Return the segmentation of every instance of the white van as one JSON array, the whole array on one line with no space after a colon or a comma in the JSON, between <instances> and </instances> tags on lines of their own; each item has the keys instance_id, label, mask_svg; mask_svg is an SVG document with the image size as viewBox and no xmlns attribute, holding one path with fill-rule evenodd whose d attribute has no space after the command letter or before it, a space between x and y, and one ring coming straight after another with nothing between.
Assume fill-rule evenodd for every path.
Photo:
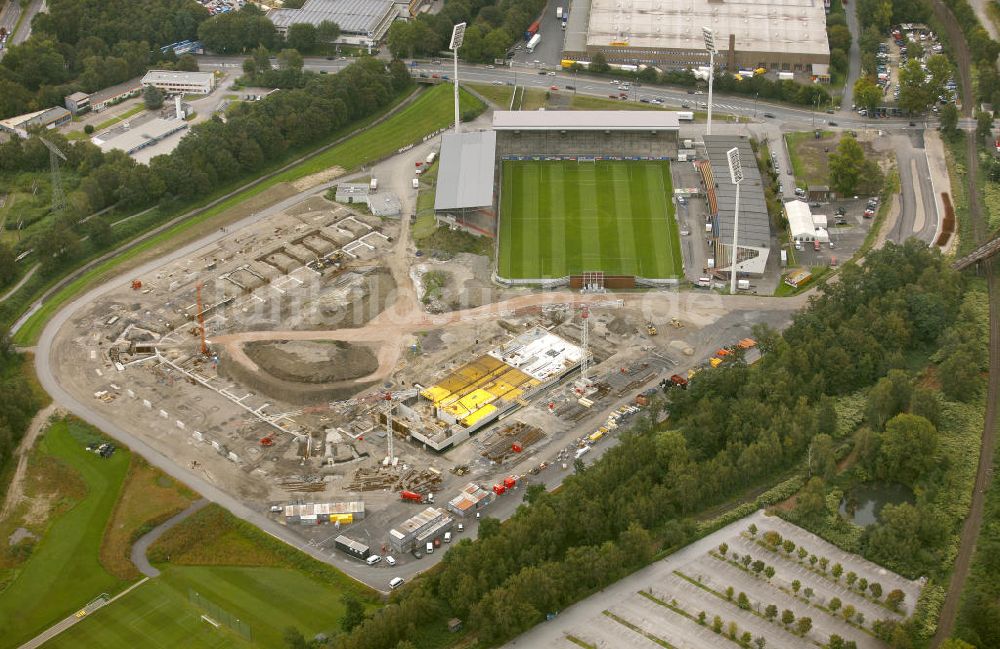
<instances>
[{"instance_id":1,"label":"white van","mask_svg":"<svg viewBox=\"0 0 1000 649\"><path fill-rule=\"evenodd\" d=\"M390 589L395 589L404 584L404 580L400 577L394 577L389 583Z\"/></svg>"},{"instance_id":2,"label":"white van","mask_svg":"<svg viewBox=\"0 0 1000 649\"><path fill-rule=\"evenodd\" d=\"M412 185L413 189L419 189L419 179L417 178L413 178L412 181Z\"/></svg>"},{"instance_id":3,"label":"white van","mask_svg":"<svg viewBox=\"0 0 1000 649\"><path fill-rule=\"evenodd\" d=\"M444 535L444 543L450 543L452 538L451 532L446 532Z\"/></svg>"},{"instance_id":4,"label":"white van","mask_svg":"<svg viewBox=\"0 0 1000 649\"><path fill-rule=\"evenodd\" d=\"M432 554L434 551L434 547L433 542L427 542L426 545L425 553L428 554Z\"/></svg>"},{"instance_id":5,"label":"white van","mask_svg":"<svg viewBox=\"0 0 1000 649\"><path fill-rule=\"evenodd\" d=\"M369 566L373 566L381 561L381 555L372 555L367 558L366 562Z\"/></svg>"}]
</instances>

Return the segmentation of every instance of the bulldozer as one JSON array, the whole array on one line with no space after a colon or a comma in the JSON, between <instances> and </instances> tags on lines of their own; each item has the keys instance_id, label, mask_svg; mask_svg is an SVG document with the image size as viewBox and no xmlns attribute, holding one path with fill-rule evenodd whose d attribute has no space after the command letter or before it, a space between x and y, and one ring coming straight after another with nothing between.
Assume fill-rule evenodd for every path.
<instances>
[{"instance_id":1,"label":"bulldozer","mask_svg":"<svg viewBox=\"0 0 1000 649\"><path fill-rule=\"evenodd\" d=\"M646 325L647 334L650 336L654 336L658 335L658 331L655 325L651 322Z\"/></svg>"}]
</instances>

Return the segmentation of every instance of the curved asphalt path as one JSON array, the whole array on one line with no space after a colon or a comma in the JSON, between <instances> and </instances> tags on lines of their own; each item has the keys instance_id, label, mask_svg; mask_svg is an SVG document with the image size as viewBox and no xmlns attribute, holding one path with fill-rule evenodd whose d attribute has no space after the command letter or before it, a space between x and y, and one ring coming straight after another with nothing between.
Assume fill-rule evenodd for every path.
<instances>
[{"instance_id":1,"label":"curved asphalt path","mask_svg":"<svg viewBox=\"0 0 1000 649\"><path fill-rule=\"evenodd\" d=\"M147 552L150 546L155 542L167 531L210 503L207 499L202 498L194 502L184 510L156 527L136 541L132 548L130 557L132 562L142 574L148 577L156 577L160 575L160 571L151 564L147 557Z\"/></svg>"}]
</instances>

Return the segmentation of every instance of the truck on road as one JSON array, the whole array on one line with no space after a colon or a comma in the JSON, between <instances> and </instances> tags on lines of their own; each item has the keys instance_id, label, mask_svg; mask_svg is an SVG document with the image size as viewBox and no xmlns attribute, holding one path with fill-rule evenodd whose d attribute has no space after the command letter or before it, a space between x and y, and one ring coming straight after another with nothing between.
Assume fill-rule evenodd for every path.
<instances>
[{"instance_id":1,"label":"truck on road","mask_svg":"<svg viewBox=\"0 0 1000 649\"><path fill-rule=\"evenodd\" d=\"M563 16L563 9L561 6L556 8L556 17L561 20Z\"/></svg>"},{"instance_id":2,"label":"truck on road","mask_svg":"<svg viewBox=\"0 0 1000 649\"><path fill-rule=\"evenodd\" d=\"M540 26L539 21L535 20L524 33L524 37L526 41L530 41L536 34Z\"/></svg>"},{"instance_id":3,"label":"truck on road","mask_svg":"<svg viewBox=\"0 0 1000 649\"><path fill-rule=\"evenodd\" d=\"M541 39L541 35L536 33L531 38L527 44L526 48L528 52L533 52L538 45Z\"/></svg>"}]
</instances>

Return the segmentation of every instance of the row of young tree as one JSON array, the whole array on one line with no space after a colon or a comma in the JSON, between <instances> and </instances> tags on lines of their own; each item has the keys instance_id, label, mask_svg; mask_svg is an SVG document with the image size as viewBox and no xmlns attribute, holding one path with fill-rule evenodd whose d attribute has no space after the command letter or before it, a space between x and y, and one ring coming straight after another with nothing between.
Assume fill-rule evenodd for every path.
<instances>
[{"instance_id":1,"label":"row of young tree","mask_svg":"<svg viewBox=\"0 0 1000 649\"><path fill-rule=\"evenodd\" d=\"M31 26L31 36L22 44L10 46L0 65L0 119L61 104L65 96L77 90L92 92L139 76L153 65L173 69L179 64L173 53L161 54L160 46L196 37L198 27L210 14L194 0L150 0L140 3L123 0L51 0L47 12L37 14ZM179 69L191 69L194 60L188 56Z\"/></svg>"},{"instance_id":2,"label":"row of young tree","mask_svg":"<svg viewBox=\"0 0 1000 649\"><path fill-rule=\"evenodd\" d=\"M158 203L185 203L207 196L242 178L258 174L297 150L306 149L353 122L378 112L413 84L404 66L398 62L389 65L372 58L363 58L336 75L309 74L302 88L276 93L259 102L237 104L228 114L226 123L216 118L195 126L170 155L157 156L146 167L119 150L104 152L88 141L70 142L54 131L44 135L66 154L65 175L80 178L77 187L67 195L67 208L55 223L21 241L17 250L33 249L47 252L41 272L52 276L85 256L110 248L116 242L116 235L104 218L83 218L112 205L120 212L131 213ZM45 172L49 167L49 153L37 135L24 140L14 138L0 145L0 176L15 178L17 174ZM13 251L0 245L0 278L13 279Z\"/></svg>"},{"instance_id":3,"label":"row of young tree","mask_svg":"<svg viewBox=\"0 0 1000 649\"><path fill-rule=\"evenodd\" d=\"M422 627L443 628L449 617L459 617L488 645L510 638L564 607L648 563L660 548L681 546L693 537L694 525L690 516L764 481L802 460L811 441L821 433L832 434L838 423L833 399L871 385L903 361L904 355L916 347L934 345L939 332L954 322L963 284L937 253L917 241L872 252L863 267L844 267L840 282L826 286L782 336L763 326L754 332L764 357L752 367L737 361L698 375L687 390L673 392L667 429L652 424L660 413L654 410L590 468L579 465L557 493L548 493L539 485L529 485L524 498L531 504L520 508L506 524L485 518L477 542L464 539L449 550L440 566L400 593L389 606L371 616L353 632L332 642L339 649L392 649Z\"/></svg>"}]
</instances>

